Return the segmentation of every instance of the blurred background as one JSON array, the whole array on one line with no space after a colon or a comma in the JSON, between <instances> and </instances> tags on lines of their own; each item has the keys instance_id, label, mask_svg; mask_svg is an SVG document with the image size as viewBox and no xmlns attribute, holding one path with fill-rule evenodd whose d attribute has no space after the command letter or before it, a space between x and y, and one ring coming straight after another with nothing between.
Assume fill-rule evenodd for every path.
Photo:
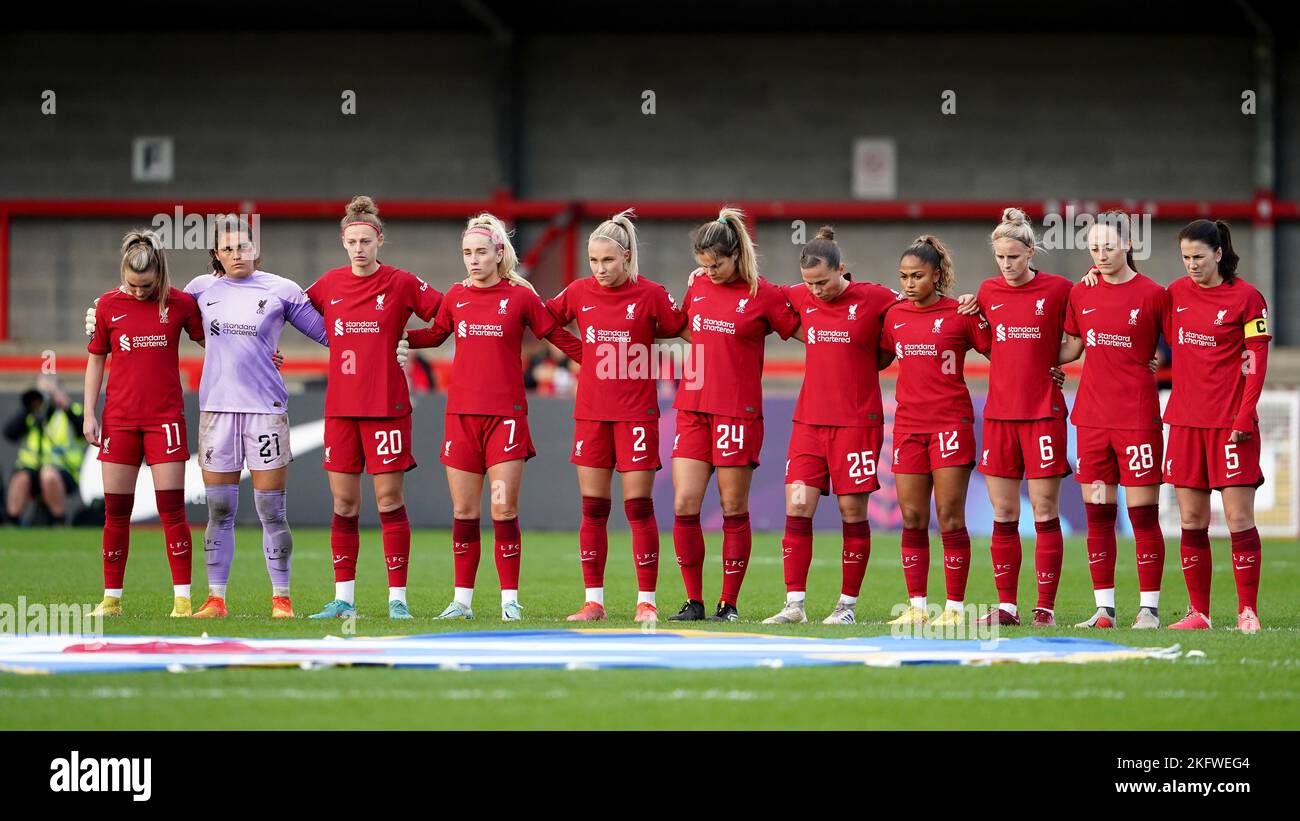
<instances>
[{"instance_id":1,"label":"blurred background","mask_svg":"<svg viewBox=\"0 0 1300 821\"><path fill-rule=\"evenodd\" d=\"M259 216L263 268L308 286L322 271L345 263L336 227L350 196L369 193L388 224L383 261L414 271L443 290L462 277L458 235L468 215L487 209L510 221L525 270L544 297L586 273L585 239L600 220L630 205L640 213L641 270L680 298L691 267L689 231L729 202L751 214L763 274L776 282L798 281L798 247L822 224L833 224L855 276L893 285L900 251L919 233L937 233L955 254L959 291L972 291L994 271L987 238L1004 206L1016 205L1058 227L1037 267L1076 279L1090 265L1074 217L1116 206L1140 217L1140 270L1164 284L1182 274L1175 234L1201 215L1230 221L1244 277L1265 293L1275 335L1264 414L1268 484L1260 491L1262 531L1297 533L1295 388L1300 376L1300 42L1276 6L1250 2L1156 2L1127 7L921 2L570 3L388 2L378 8L337 2L214 7L204 19L118 13L104 6L60 20L37 8L13 12L0 44L0 416L27 409L22 392L51 380L79 402L85 355L82 314L93 298L116 285L120 236L135 226L183 226L186 219L230 210ZM540 342L524 353L540 459L530 466L521 518L534 526L576 527L577 487L567 460L573 370ZM754 492L755 527L781 526L780 478L791 404L801 374L802 345L771 339L766 370L768 439ZM451 513L436 456L450 346L412 364L421 494L417 524L446 525ZM283 339L295 424L320 419L325 351L289 330ZM295 521L328 521L326 481L303 433L291 481ZM169 262L176 287L208 268L204 238L180 232ZM873 523L896 527L890 486L873 500ZM988 520L982 482L971 486L971 532ZM1077 488L1063 490L1066 525L1083 526ZM20 443L0 441L0 473L9 478ZM185 349L186 384L196 389L202 353ZM973 391L981 394L987 364L973 356L968 366ZM83 481L70 500L94 513L94 491ZM191 445L198 414L191 399Z\"/></svg>"}]
</instances>

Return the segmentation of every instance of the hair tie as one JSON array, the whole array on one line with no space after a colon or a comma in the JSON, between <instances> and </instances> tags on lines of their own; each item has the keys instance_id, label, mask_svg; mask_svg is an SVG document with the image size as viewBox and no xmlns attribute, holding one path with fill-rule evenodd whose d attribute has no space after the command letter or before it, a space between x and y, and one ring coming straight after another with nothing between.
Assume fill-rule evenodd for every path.
<instances>
[{"instance_id":1,"label":"hair tie","mask_svg":"<svg viewBox=\"0 0 1300 821\"><path fill-rule=\"evenodd\" d=\"M726 225L727 224L727 220L725 216L719 216L716 220L718 223Z\"/></svg>"}]
</instances>

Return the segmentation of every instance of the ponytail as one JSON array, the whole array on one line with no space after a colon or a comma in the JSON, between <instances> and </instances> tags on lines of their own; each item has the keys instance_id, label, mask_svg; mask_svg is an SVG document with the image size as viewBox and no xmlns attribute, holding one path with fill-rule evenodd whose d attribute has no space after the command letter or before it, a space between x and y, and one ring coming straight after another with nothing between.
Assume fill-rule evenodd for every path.
<instances>
[{"instance_id":1,"label":"ponytail","mask_svg":"<svg viewBox=\"0 0 1300 821\"><path fill-rule=\"evenodd\" d=\"M636 282L638 275L638 238L636 229L632 219L635 215L634 209L628 208L600 224L590 235L589 240L603 239L610 240L629 252L629 258L626 267L630 281Z\"/></svg>"},{"instance_id":2,"label":"ponytail","mask_svg":"<svg viewBox=\"0 0 1300 821\"><path fill-rule=\"evenodd\" d=\"M696 254L709 253L719 257L737 256L737 268L740 278L748 284L751 297L757 295L759 274L757 264L755 247L749 235L742 210L723 206L717 219L703 224L696 231L693 237L694 250Z\"/></svg>"},{"instance_id":3,"label":"ponytail","mask_svg":"<svg viewBox=\"0 0 1300 821\"><path fill-rule=\"evenodd\" d=\"M1006 238L1018 240L1030 249L1040 249L1038 242L1030 220L1023 210L1013 207L1004 209L999 225L994 229L991 235L990 243Z\"/></svg>"},{"instance_id":4,"label":"ponytail","mask_svg":"<svg viewBox=\"0 0 1300 821\"><path fill-rule=\"evenodd\" d=\"M161 239L154 231L137 229L128 232L124 235L121 247L122 258L120 267L121 283L125 287L128 272L140 274L152 271L156 273L153 298L159 308L160 318L166 308L170 289L165 253Z\"/></svg>"},{"instance_id":5,"label":"ponytail","mask_svg":"<svg viewBox=\"0 0 1300 821\"><path fill-rule=\"evenodd\" d=\"M1214 250L1222 250L1222 255L1218 265L1219 273L1225 282L1236 280L1238 264L1240 260L1232 245L1231 234L1229 224L1221 220L1197 219L1185 226L1178 234L1179 241L1187 240L1200 241Z\"/></svg>"},{"instance_id":6,"label":"ponytail","mask_svg":"<svg viewBox=\"0 0 1300 821\"><path fill-rule=\"evenodd\" d=\"M497 265L497 272L500 277L513 285L525 287L537 294L533 285L516 271L518 262L516 252L509 238L510 233L499 219L490 213L484 212L468 221L466 228L462 233L462 239L470 233L477 233L486 235L493 247L502 251L502 258Z\"/></svg>"},{"instance_id":7,"label":"ponytail","mask_svg":"<svg viewBox=\"0 0 1300 821\"><path fill-rule=\"evenodd\" d=\"M955 275L951 254L936 236L925 234L916 238L910 247L903 252L899 259L911 256L939 272L934 289L942 295L949 295L955 283Z\"/></svg>"}]
</instances>

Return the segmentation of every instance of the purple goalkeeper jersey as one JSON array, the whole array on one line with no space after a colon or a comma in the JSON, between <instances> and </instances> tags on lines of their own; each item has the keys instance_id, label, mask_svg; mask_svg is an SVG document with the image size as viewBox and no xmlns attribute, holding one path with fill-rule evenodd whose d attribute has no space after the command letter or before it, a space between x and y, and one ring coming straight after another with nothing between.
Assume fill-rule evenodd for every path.
<instances>
[{"instance_id":1,"label":"purple goalkeeper jersey","mask_svg":"<svg viewBox=\"0 0 1300 821\"><path fill-rule=\"evenodd\" d=\"M200 409L205 411L277 414L287 412L287 390L282 376L271 360L286 320L308 337L327 347L328 339L322 318L301 288L291 280L266 272L257 271L241 280L210 274L198 276L184 288L199 302L206 334L206 350L200 388Z\"/></svg>"}]
</instances>

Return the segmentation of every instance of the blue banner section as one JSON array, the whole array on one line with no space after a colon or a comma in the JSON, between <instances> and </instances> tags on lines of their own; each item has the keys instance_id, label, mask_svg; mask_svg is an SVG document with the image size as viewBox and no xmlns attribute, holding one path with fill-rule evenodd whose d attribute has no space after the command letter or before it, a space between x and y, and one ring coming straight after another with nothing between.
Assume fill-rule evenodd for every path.
<instances>
[{"instance_id":1,"label":"blue banner section","mask_svg":"<svg viewBox=\"0 0 1300 821\"><path fill-rule=\"evenodd\" d=\"M891 637L819 638L708 631L545 630L453 633L391 638L259 639L171 637L128 637L24 636L0 638L0 672L31 674L131 671L178 671L230 667L296 667L300 669L355 665L447 669L551 668L571 670L621 668L708 669L832 665L896 666L925 664L1076 663L1178 657L1177 648L1133 648L1098 639L1040 637L980 640Z\"/></svg>"}]
</instances>

